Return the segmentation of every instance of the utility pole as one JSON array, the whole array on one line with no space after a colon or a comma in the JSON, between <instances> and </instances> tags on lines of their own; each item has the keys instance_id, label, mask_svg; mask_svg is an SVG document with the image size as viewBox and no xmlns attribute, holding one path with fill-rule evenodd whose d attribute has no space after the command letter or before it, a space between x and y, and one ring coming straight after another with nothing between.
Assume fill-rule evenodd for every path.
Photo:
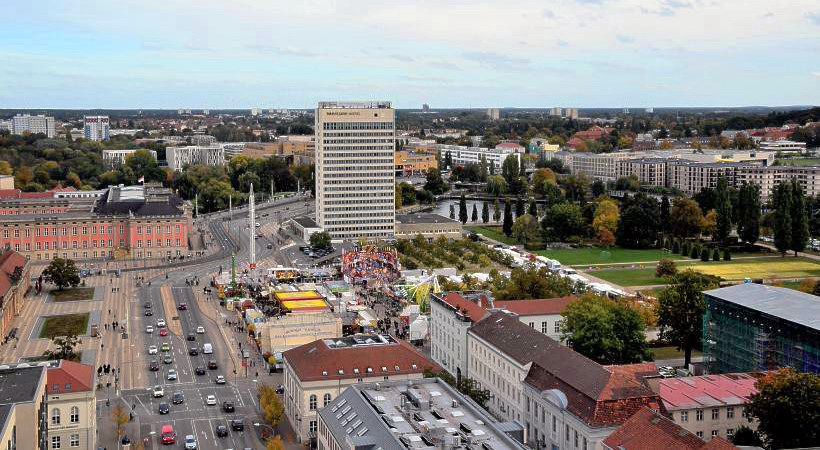
<instances>
[{"instance_id":1,"label":"utility pole","mask_svg":"<svg viewBox=\"0 0 820 450\"><path fill-rule=\"evenodd\" d=\"M274 183L273 179L271 179L270 186L271 197L271 201L273 201L274 197L275 190Z\"/></svg>"},{"instance_id":2,"label":"utility pole","mask_svg":"<svg viewBox=\"0 0 820 450\"><path fill-rule=\"evenodd\" d=\"M253 184L250 184L249 203L249 228L250 232L249 234L250 238L249 249L249 258L250 274L252 279L252 283L255 284L257 279L256 256L255 244L256 234L255 199L253 188Z\"/></svg>"},{"instance_id":3,"label":"utility pole","mask_svg":"<svg viewBox=\"0 0 820 450\"><path fill-rule=\"evenodd\" d=\"M198 219L199 218L198 209L198 191L195 195L195 215Z\"/></svg>"},{"instance_id":4,"label":"utility pole","mask_svg":"<svg viewBox=\"0 0 820 450\"><path fill-rule=\"evenodd\" d=\"M229 215L231 222L232 220L232 196L229 196Z\"/></svg>"}]
</instances>

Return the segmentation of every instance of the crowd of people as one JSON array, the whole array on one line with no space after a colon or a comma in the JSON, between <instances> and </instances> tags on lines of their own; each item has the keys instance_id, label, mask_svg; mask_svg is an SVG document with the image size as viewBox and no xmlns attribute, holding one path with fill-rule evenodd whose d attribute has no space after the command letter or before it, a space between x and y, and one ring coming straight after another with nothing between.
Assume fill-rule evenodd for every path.
<instances>
[{"instance_id":1,"label":"crowd of people","mask_svg":"<svg viewBox=\"0 0 820 450\"><path fill-rule=\"evenodd\" d=\"M343 253L341 260L342 266L342 272L346 280L351 283L365 282L371 285L388 284L398 279L400 275L397 251L389 246L384 248L373 245L367 245L361 248L350 250Z\"/></svg>"}]
</instances>

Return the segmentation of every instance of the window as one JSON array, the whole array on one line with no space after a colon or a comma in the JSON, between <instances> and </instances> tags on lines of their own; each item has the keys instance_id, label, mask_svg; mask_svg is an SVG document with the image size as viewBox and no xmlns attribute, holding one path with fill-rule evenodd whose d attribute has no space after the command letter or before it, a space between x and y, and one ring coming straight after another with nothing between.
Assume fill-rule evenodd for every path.
<instances>
[{"instance_id":1,"label":"window","mask_svg":"<svg viewBox=\"0 0 820 450\"><path fill-rule=\"evenodd\" d=\"M727 438L732 438L734 434L734 429L732 428L730 428L726 430L726 434Z\"/></svg>"},{"instance_id":2,"label":"window","mask_svg":"<svg viewBox=\"0 0 820 450\"><path fill-rule=\"evenodd\" d=\"M54 425L60 425L61 420L60 415L60 411L57 407L52 410L51 420L51 424Z\"/></svg>"},{"instance_id":3,"label":"window","mask_svg":"<svg viewBox=\"0 0 820 450\"><path fill-rule=\"evenodd\" d=\"M544 321L542 322L541 323L541 332L545 334L547 334L548 330L548 322Z\"/></svg>"},{"instance_id":4,"label":"window","mask_svg":"<svg viewBox=\"0 0 820 450\"><path fill-rule=\"evenodd\" d=\"M330 403L331 399L331 394L327 393L325 393L323 399L323 407L328 405Z\"/></svg>"},{"instance_id":5,"label":"window","mask_svg":"<svg viewBox=\"0 0 820 450\"><path fill-rule=\"evenodd\" d=\"M51 448L54 449L60 449L61 447L61 440L60 436L52 436L51 441Z\"/></svg>"},{"instance_id":6,"label":"window","mask_svg":"<svg viewBox=\"0 0 820 450\"><path fill-rule=\"evenodd\" d=\"M309 422L309 432L314 433L317 431L317 421L315 420L313 420Z\"/></svg>"},{"instance_id":7,"label":"window","mask_svg":"<svg viewBox=\"0 0 820 450\"><path fill-rule=\"evenodd\" d=\"M727 419L731 419L734 418L734 407L727 407L726 411L726 415Z\"/></svg>"},{"instance_id":8,"label":"window","mask_svg":"<svg viewBox=\"0 0 820 450\"><path fill-rule=\"evenodd\" d=\"M719 436L719 430L712 430L711 433L711 437L715 437Z\"/></svg>"},{"instance_id":9,"label":"window","mask_svg":"<svg viewBox=\"0 0 820 450\"><path fill-rule=\"evenodd\" d=\"M312 411L317 409L317 396L314 394L309 396L309 409Z\"/></svg>"},{"instance_id":10,"label":"window","mask_svg":"<svg viewBox=\"0 0 820 450\"><path fill-rule=\"evenodd\" d=\"M697 431L696 434L699 438L703 438L703 432L701 431Z\"/></svg>"},{"instance_id":11,"label":"window","mask_svg":"<svg viewBox=\"0 0 820 450\"><path fill-rule=\"evenodd\" d=\"M688 422L688 411L682 411L680 414L680 418L681 422Z\"/></svg>"},{"instance_id":12,"label":"window","mask_svg":"<svg viewBox=\"0 0 820 450\"><path fill-rule=\"evenodd\" d=\"M704 416L703 411L704 410L697 410L696 413L696 421L702 421Z\"/></svg>"},{"instance_id":13,"label":"window","mask_svg":"<svg viewBox=\"0 0 820 450\"><path fill-rule=\"evenodd\" d=\"M72 406L70 412L70 422L73 423L78 423L79 421L79 408L75 406ZM67 385L66 391L70 391L70 386L69 388L67 383Z\"/></svg>"},{"instance_id":14,"label":"window","mask_svg":"<svg viewBox=\"0 0 820 450\"><path fill-rule=\"evenodd\" d=\"M556 321L554 324L554 331L555 333L559 333L560 331L561 321Z\"/></svg>"},{"instance_id":15,"label":"window","mask_svg":"<svg viewBox=\"0 0 820 450\"><path fill-rule=\"evenodd\" d=\"M718 420L720 415L719 412L721 411L717 408L713 408L715 409L712 409L711 416L712 420Z\"/></svg>"},{"instance_id":16,"label":"window","mask_svg":"<svg viewBox=\"0 0 820 450\"><path fill-rule=\"evenodd\" d=\"M70 446L73 447L79 447L80 445L80 439L79 434L75 433L70 435Z\"/></svg>"}]
</instances>

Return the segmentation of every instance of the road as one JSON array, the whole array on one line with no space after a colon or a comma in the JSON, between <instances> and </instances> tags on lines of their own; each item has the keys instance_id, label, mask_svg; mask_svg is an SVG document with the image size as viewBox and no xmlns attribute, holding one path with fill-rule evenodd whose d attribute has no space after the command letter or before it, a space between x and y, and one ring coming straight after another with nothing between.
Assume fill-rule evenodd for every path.
<instances>
[{"instance_id":1,"label":"road","mask_svg":"<svg viewBox=\"0 0 820 450\"><path fill-rule=\"evenodd\" d=\"M227 213L202 218L209 230L212 240L223 249L212 257L201 258L163 273L152 272L154 278L143 278L142 271L132 271L127 273L139 286L125 293L126 320L122 320L131 336L116 342L121 342L119 391L112 389L113 399L120 398L134 416L133 426L139 435L130 435L132 440L147 440L147 449L160 448L160 429L168 423L174 427L180 444L188 434L196 436L199 449L250 448L264 448L252 424L259 421L256 391L258 382L274 385L281 383L281 374L262 374L263 379L257 379L258 367L248 370L242 366L243 359L239 345L247 343L247 336L226 325L225 320L236 320L237 316L218 305L218 299L205 293L203 288L209 285L210 277L221 269L230 270L231 252L235 252L239 263L248 261L248 242L250 231L246 211L233 213L233 221ZM263 228L270 229L269 222L280 222L312 210L312 203L298 203L260 210L257 220ZM271 263L277 259L276 247L268 249L269 236L256 239L257 261ZM232 431L229 420L242 420L245 431ZM228 427L228 436L217 437L216 429L220 424ZM180 404L172 404L171 399L175 392L181 393L185 400ZM234 402L235 412L225 412L222 407L224 401ZM158 323L161 319L166 322L167 336L161 336ZM162 386L164 397L154 398L153 386ZM170 409L169 414L159 414L159 403L167 403ZM101 412L106 410L107 395L101 394L99 400ZM206 355L202 351L205 343L212 344L213 353ZM216 396L217 405L206 405L208 395ZM170 369L177 372L177 380L167 380ZM226 379L226 384L217 384L214 379L221 375ZM150 345L158 348L157 354L148 355ZM158 370L150 371L151 360L156 360ZM209 361L216 361L217 369L207 369ZM258 362L259 355L253 352L248 360ZM196 368L204 368L204 374L196 375ZM161 350L163 343L169 346L167 353ZM198 350L194 356L190 350L194 345ZM99 442L112 448L112 442ZM148 326L153 327L153 333L145 331ZM203 327L202 333L197 333L197 327Z\"/></svg>"}]
</instances>

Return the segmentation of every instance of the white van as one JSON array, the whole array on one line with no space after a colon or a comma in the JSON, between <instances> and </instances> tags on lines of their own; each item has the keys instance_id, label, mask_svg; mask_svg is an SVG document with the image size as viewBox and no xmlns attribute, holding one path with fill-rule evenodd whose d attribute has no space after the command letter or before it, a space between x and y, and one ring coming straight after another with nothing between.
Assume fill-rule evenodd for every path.
<instances>
[{"instance_id":1,"label":"white van","mask_svg":"<svg viewBox=\"0 0 820 450\"><path fill-rule=\"evenodd\" d=\"M213 352L212 344L210 343L205 343L203 346L203 353L206 354L212 354Z\"/></svg>"}]
</instances>

